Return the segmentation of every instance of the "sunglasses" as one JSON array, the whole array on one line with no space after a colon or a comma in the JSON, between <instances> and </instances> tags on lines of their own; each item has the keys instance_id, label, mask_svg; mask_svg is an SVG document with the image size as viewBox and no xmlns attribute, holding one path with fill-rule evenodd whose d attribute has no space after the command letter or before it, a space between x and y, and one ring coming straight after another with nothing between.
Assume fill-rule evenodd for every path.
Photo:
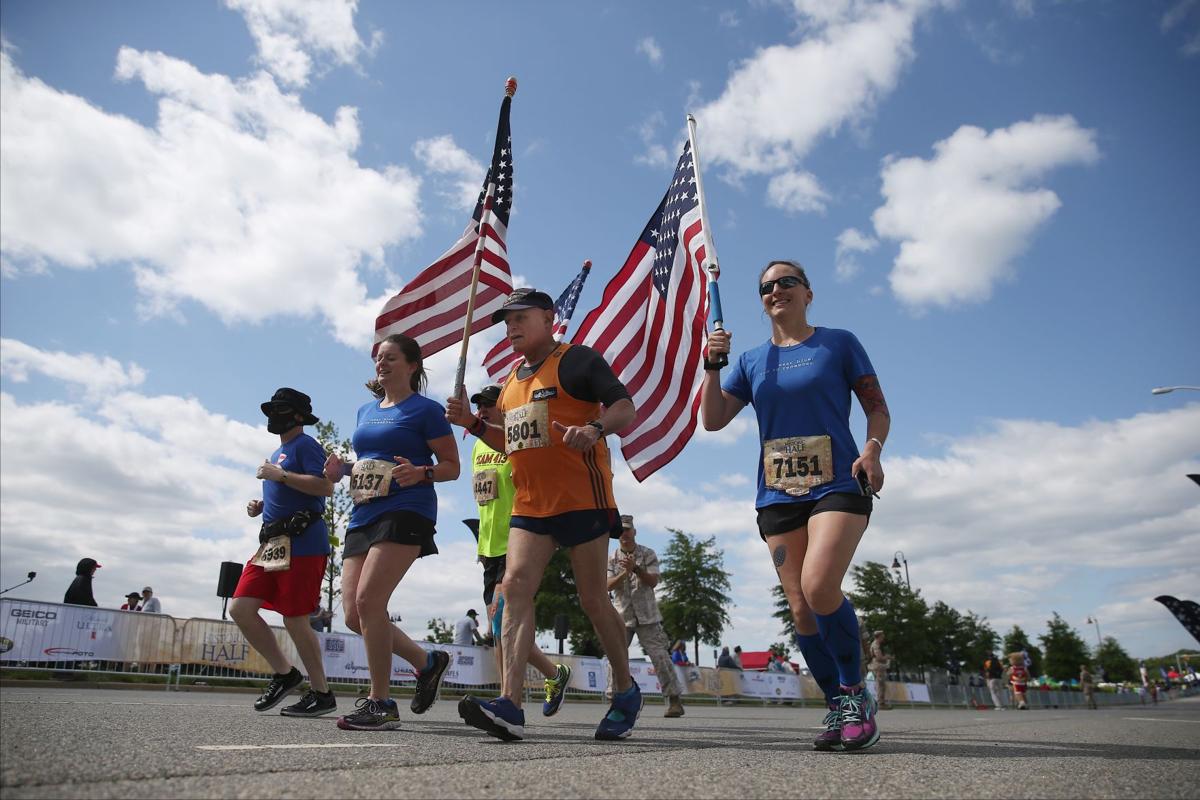
<instances>
[{"instance_id":1,"label":"sunglasses","mask_svg":"<svg viewBox=\"0 0 1200 800\"><path fill-rule=\"evenodd\" d=\"M774 291L776 284L785 289L790 289L800 285L809 286L804 280L797 276L788 275L775 279L766 281L760 284L759 290L760 296L765 296L770 294Z\"/></svg>"},{"instance_id":2,"label":"sunglasses","mask_svg":"<svg viewBox=\"0 0 1200 800\"><path fill-rule=\"evenodd\" d=\"M268 408L273 412L277 414L285 414L294 412L294 407L289 403L281 401L268 403Z\"/></svg>"},{"instance_id":3,"label":"sunglasses","mask_svg":"<svg viewBox=\"0 0 1200 800\"><path fill-rule=\"evenodd\" d=\"M494 408L496 404L489 402L483 401L476 403L477 408L481 409L488 408Z\"/></svg>"}]
</instances>

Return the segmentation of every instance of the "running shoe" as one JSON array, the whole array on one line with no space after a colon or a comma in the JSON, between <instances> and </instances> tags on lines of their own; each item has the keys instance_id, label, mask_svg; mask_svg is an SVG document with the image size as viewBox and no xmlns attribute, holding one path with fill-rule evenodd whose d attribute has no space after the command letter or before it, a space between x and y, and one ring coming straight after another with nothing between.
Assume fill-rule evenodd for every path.
<instances>
[{"instance_id":1,"label":"running shoe","mask_svg":"<svg viewBox=\"0 0 1200 800\"><path fill-rule=\"evenodd\" d=\"M620 694L614 693L609 711L601 721L594 736L597 740L618 741L629 737L643 707L643 698L636 681L629 690Z\"/></svg>"},{"instance_id":2,"label":"running shoe","mask_svg":"<svg viewBox=\"0 0 1200 800\"><path fill-rule=\"evenodd\" d=\"M297 668L293 667L290 672L283 674L275 674L269 682L260 696L254 703L255 710L261 712L267 711L274 707L303 682L303 676Z\"/></svg>"},{"instance_id":3,"label":"running shoe","mask_svg":"<svg viewBox=\"0 0 1200 800\"><path fill-rule=\"evenodd\" d=\"M321 694L310 688L303 696L300 701L281 710L281 715L293 717L317 717L336 710L336 701L332 690Z\"/></svg>"},{"instance_id":4,"label":"running shoe","mask_svg":"<svg viewBox=\"0 0 1200 800\"><path fill-rule=\"evenodd\" d=\"M828 706L828 711L822 723L825 727L824 731L817 736L813 743L813 749L819 751L837 751L842 750L840 698L835 698Z\"/></svg>"},{"instance_id":5,"label":"running shoe","mask_svg":"<svg viewBox=\"0 0 1200 800\"><path fill-rule=\"evenodd\" d=\"M550 717L557 713L565 700L565 694L571 674L570 666L558 664L555 677L545 679L545 700L542 710L543 716Z\"/></svg>"},{"instance_id":6,"label":"running shoe","mask_svg":"<svg viewBox=\"0 0 1200 800\"><path fill-rule=\"evenodd\" d=\"M840 730L842 749L847 751L864 749L874 745L879 739L879 733L875 718L877 707L875 698L861 686L857 689L850 690L843 687L844 694L839 698Z\"/></svg>"},{"instance_id":7,"label":"running shoe","mask_svg":"<svg viewBox=\"0 0 1200 800\"><path fill-rule=\"evenodd\" d=\"M450 657L447 652L439 650L432 650L426 666L418 675L415 692L410 707L413 713L422 714L429 709L436 700L442 676L450 662Z\"/></svg>"},{"instance_id":8,"label":"running shoe","mask_svg":"<svg viewBox=\"0 0 1200 800\"><path fill-rule=\"evenodd\" d=\"M356 711L338 718L337 725L342 730L370 731L393 730L401 727L398 711L398 706L393 699L381 700L366 697L356 700Z\"/></svg>"},{"instance_id":9,"label":"running shoe","mask_svg":"<svg viewBox=\"0 0 1200 800\"><path fill-rule=\"evenodd\" d=\"M525 717L522 709L516 707L510 699L501 696L489 702L467 694L458 704L459 716L470 725L506 742L517 741L524 738Z\"/></svg>"}]
</instances>

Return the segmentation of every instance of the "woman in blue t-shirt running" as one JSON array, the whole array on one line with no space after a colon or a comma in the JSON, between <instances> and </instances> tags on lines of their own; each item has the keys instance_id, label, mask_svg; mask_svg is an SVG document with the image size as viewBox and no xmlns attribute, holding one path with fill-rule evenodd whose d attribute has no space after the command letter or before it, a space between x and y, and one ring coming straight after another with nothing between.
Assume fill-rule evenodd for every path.
<instances>
[{"instance_id":1,"label":"woman in blue t-shirt running","mask_svg":"<svg viewBox=\"0 0 1200 800\"><path fill-rule=\"evenodd\" d=\"M417 686L410 710L422 714L432 704L450 656L441 649L427 653L389 620L387 606L394 589L417 558L438 553L434 538L438 502L433 483L458 479L460 469L458 449L442 405L420 394L426 383L420 348L415 339L399 334L387 337L379 346L375 360L376 378L371 387L378 397L360 408L352 443L358 461L346 464L334 453L325 464L325 476L336 482L349 475L352 507L343 553L342 585L346 625L364 637L372 689L354 713L338 718L338 727L349 730L390 730L400 726L397 704L389 698L393 652L418 669Z\"/></svg>"},{"instance_id":2,"label":"woman in blue t-shirt running","mask_svg":"<svg viewBox=\"0 0 1200 800\"><path fill-rule=\"evenodd\" d=\"M806 311L814 296L803 268L792 261L774 260L760 275L759 295L772 327L770 340L742 354L721 384L716 357L730 352L730 332L718 330L709 335L701 408L704 427L711 432L725 427L748 403L754 407L762 443L756 505L760 534L769 548L794 619L797 644L829 704L824 730L813 743L816 750L849 750L867 748L878 740L874 700L863 686L858 621L840 586L873 510L870 493L883 487L884 475L879 458L890 427L890 416L875 371L857 338L848 331L809 325ZM867 417L867 439L861 455L849 429L850 392L855 393Z\"/></svg>"}]
</instances>

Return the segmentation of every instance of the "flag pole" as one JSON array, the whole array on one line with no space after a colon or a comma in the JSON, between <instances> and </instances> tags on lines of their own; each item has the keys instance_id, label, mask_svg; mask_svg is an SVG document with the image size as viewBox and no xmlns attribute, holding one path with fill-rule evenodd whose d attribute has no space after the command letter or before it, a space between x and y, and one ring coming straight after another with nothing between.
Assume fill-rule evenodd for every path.
<instances>
[{"instance_id":1,"label":"flag pole","mask_svg":"<svg viewBox=\"0 0 1200 800\"><path fill-rule=\"evenodd\" d=\"M693 158L694 173L696 180L698 204L700 208L703 232L705 239L705 263L704 268L708 274L707 284L710 310L715 330L723 330L723 319L718 284L720 272L719 262L712 237L712 231L708 218L699 157L696 142L696 120L690 112L686 117L689 141ZM728 354L720 353L712 363L722 367L728 364Z\"/></svg>"},{"instance_id":2,"label":"flag pole","mask_svg":"<svg viewBox=\"0 0 1200 800\"><path fill-rule=\"evenodd\" d=\"M491 225L492 211L492 201L494 196L496 175L493 175L486 188L479 226L478 237L475 250L471 284L469 292L465 323L454 385L454 397L463 395L469 341L473 319L477 288L486 236L484 232L485 226ZM517 79L511 75L505 83L505 95L508 99L514 96L517 88Z\"/></svg>"}]
</instances>

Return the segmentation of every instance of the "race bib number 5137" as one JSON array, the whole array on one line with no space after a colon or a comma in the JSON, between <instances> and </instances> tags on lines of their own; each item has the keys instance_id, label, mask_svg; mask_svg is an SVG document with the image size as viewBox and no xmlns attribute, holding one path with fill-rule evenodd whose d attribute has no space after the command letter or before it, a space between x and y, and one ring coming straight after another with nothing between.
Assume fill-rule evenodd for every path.
<instances>
[{"instance_id":1,"label":"race bib number 5137","mask_svg":"<svg viewBox=\"0 0 1200 800\"><path fill-rule=\"evenodd\" d=\"M392 471L395 465L378 459L363 459L355 462L353 466L350 482L350 492L352 500L355 504L363 504L375 498L387 496L390 488Z\"/></svg>"}]
</instances>

